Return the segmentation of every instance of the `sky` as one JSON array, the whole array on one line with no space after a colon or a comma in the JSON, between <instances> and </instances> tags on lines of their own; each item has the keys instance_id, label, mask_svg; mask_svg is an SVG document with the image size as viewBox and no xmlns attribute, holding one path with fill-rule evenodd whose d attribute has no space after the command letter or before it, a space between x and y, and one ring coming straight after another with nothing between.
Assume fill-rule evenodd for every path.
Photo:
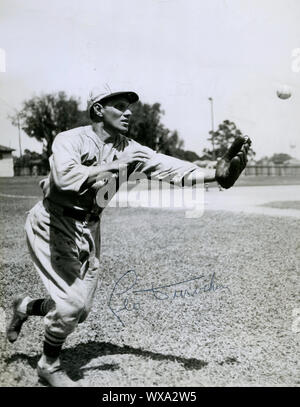
<instances>
[{"instance_id":1,"label":"sky","mask_svg":"<svg viewBox=\"0 0 300 407\"><path fill-rule=\"evenodd\" d=\"M101 87L107 83L112 89L135 90L143 103L160 102L164 111L163 122L170 130L177 129L184 142L184 148L201 154L203 148L209 146L207 139L211 128L211 114L209 97L213 97L215 129L224 119L234 121L240 130L251 138L258 158L275 153L285 152L300 159L300 63L295 67L293 53L300 51L300 0L84 0L54 0L50 2L38 0L0 0L0 110L0 144L16 149L15 153L19 155L18 130L10 122L8 116L21 107L23 101L39 94L64 90L69 95L80 97L82 110L86 107L86 101L91 90ZM41 152L42 145L22 132L22 147ZM292 88L292 98L285 100L279 99L275 92L283 83Z\"/></svg>"}]
</instances>

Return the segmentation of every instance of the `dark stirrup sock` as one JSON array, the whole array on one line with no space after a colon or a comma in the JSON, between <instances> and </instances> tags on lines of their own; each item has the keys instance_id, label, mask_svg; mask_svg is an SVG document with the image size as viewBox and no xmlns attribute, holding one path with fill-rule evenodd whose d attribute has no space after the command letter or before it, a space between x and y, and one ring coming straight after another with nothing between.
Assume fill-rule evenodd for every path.
<instances>
[{"instance_id":1,"label":"dark stirrup sock","mask_svg":"<svg viewBox=\"0 0 300 407\"><path fill-rule=\"evenodd\" d=\"M44 341L43 346L43 351L44 355L50 358L58 358L60 355L62 347L62 345L63 344L54 346L54 345L47 343L49 342Z\"/></svg>"},{"instance_id":2,"label":"dark stirrup sock","mask_svg":"<svg viewBox=\"0 0 300 407\"><path fill-rule=\"evenodd\" d=\"M43 347L43 351L45 355L51 358L55 358L59 357L62 347L67 337L59 335L56 333L51 332L46 327L45 334L44 343Z\"/></svg>"},{"instance_id":3,"label":"dark stirrup sock","mask_svg":"<svg viewBox=\"0 0 300 407\"><path fill-rule=\"evenodd\" d=\"M30 301L27 306L27 315L41 316L45 316L55 305L55 303L51 298L48 298L44 299L39 299Z\"/></svg>"}]
</instances>

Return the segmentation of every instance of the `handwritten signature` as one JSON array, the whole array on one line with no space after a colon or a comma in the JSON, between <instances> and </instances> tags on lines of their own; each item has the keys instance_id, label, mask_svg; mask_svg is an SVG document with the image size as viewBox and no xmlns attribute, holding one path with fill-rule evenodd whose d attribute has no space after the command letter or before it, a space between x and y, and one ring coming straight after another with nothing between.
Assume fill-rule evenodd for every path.
<instances>
[{"instance_id":1,"label":"handwritten signature","mask_svg":"<svg viewBox=\"0 0 300 407\"><path fill-rule=\"evenodd\" d=\"M180 288L182 289L174 288L185 284L205 278L204 275L181 281L165 285L157 286L155 287L153 282L151 288L136 289L138 276L134 270L129 270L116 281L109 297L108 306L114 315L124 327L125 325L119 314L124 311L138 311L140 308L140 302L129 302L129 294L146 294L151 295L154 299L159 301L174 300L180 298L194 297L201 293L209 293L226 290L231 293L229 287L215 282L215 272L213 272L208 283L204 284L200 287L196 287L192 289ZM116 299L121 299L122 303L121 308L116 309L112 306ZM172 289L168 293L167 289Z\"/></svg>"}]
</instances>

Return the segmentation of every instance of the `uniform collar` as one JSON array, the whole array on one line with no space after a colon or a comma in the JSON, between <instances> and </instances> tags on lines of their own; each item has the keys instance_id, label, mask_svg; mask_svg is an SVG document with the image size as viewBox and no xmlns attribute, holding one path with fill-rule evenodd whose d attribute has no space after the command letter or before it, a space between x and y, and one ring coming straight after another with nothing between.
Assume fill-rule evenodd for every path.
<instances>
[{"instance_id":1,"label":"uniform collar","mask_svg":"<svg viewBox=\"0 0 300 407\"><path fill-rule=\"evenodd\" d=\"M103 142L93 130L92 125L89 125L84 127L86 135L90 138L95 142L99 149L101 148L108 143ZM121 135L123 134L118 134L116 137L112 147L115 148L117 148L126 137L127 136Z\"/></svg>"}]
</instances>

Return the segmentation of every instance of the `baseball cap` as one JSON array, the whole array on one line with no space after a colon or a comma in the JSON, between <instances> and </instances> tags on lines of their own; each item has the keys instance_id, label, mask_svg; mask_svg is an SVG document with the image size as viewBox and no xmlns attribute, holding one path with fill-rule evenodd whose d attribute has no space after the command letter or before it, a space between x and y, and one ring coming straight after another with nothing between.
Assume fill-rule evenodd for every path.
<instances>
[{"instance_id":1,"label":"baseball cap","mask_svg":"<svg viewBox=\"0 0 300 407\"><path fill-rule=\"evenodd\" d=\"M119 91L113 92L110 90L105 90L101 92L96 94L97 95L90 94L90 97L88 101L88 110L92 107L94 103L98 102L102 102L115 96L119 96L121 95L127 98L130 103L134 103L138 101L139 97L135 92L131 91Z\"/></svg>"}]
</instances>

